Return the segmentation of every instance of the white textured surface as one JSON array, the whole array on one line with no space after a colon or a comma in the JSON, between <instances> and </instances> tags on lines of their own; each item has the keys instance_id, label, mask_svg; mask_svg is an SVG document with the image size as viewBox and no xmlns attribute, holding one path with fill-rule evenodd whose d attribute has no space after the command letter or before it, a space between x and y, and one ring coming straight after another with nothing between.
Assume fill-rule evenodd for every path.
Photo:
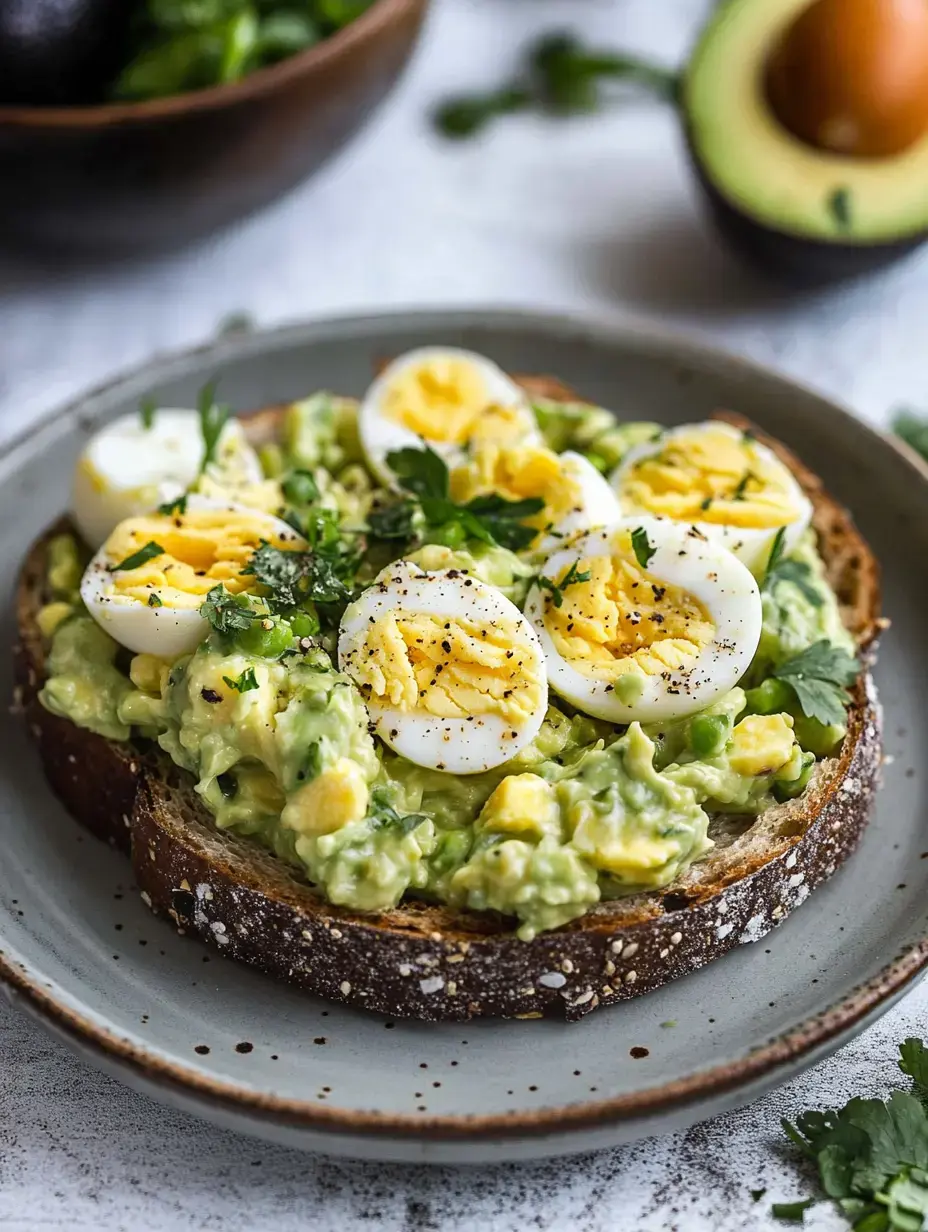
<instances>
[{"instance_id":1,"label":"white textured surface","mask_svg":"<svg viewBox=\"0 0 928 1232\"><path fill-rule=\"evenodd\" d=\"M928 402L924 324L928 316L928 256L848 290L798 298L769 287L735 266L700 220L673 116L645 103L561 125L530 119L505 122L482 142L445 146L428 131L424 111L446 89L495 82L533 30L571 21L594 36L676 60L691 38L708 0L438 0L420 55L397 95L356 144L309 185L258 218L196 249L157 262L116 268L37 268L0 255L0 438L7 438L57 403L154 353L204 340L228 314L246 309L262 326L300 317L395 305L495 303L633 311L675 321L818 386L878 422L897 401ZM882 1093L892 1074L895 1041L924 1029L927 992L918 992L838 1056L757 1105L683 1134L563 1163L454 1172L340 1163L255 1144L162 1109L78 1064L34 1026L0 1002L0 1227L12 1232L46 1229L227 1229L231 1232L323 1232L539 1229L578 1232L720 1232L777 1226L765 1216L771 1199L805 1195L807 1182L776 1129L779 1116L857 1093ZM821 1230L844 1226L824 1208L806 1226ZM747 1191L765 1186L770 1192L755 1206Z\"/></svg>"}]
</instances>

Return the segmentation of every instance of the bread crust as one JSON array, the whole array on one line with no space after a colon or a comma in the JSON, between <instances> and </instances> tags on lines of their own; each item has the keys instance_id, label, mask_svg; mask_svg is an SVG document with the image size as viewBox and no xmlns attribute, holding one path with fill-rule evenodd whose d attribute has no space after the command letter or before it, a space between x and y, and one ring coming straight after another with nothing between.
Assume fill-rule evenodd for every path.
<instances>
[{"instance_id":1,"label":"bread crust","mask_svg":"<svg viewBox=\"0 0 928 1232\"><path fill-rule=\"evenodd\" d=\"M741 943L759 940L840 866L856 847L867 821L881 765L880 715L870 673L881 622L878 565L848 514L790 452L736 415L724 419L753 432L789 465L812 501L820 547L847 624L860 645L864 669L852 692L848 731L839 756L820 763L803 797L770 810L740 833L721 818L715 824L716 848L668 887L596 906L580 919L527 943L518 940L505 918L412 901L379 916L363 916L329 904L290 867L246 840L218 831L190 788L190 779L159 752L103 739L51 714L37 701L46 667L35 615L42 603L48 541L69 526L61 519L34 544L22 569L17 596L16 701L38 746L48 783L71 814L91 832L131 855L136 884L150 909L229 956L321 997L392 1016L438 1022L484 1016L581 1018L595 1008L643 994L698 968ZM282 408L265 408L250 418L251 432L265 440L273 435ZM575 398L559 381L519 377L537 395Z\"/></svg>"}]
</instances>

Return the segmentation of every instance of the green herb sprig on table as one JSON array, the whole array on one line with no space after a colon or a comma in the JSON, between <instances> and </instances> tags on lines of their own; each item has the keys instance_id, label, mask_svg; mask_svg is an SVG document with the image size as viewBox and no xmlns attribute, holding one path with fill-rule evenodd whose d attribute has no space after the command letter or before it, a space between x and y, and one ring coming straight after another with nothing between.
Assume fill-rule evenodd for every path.
<instances>
[{"instance_id":1,"label":"green herb sprig on table","mask_svg":"<svg viewBox=\"0 0 928 1232\"><path fill-rule=\"evenodd\" d=\"M900 1047L899 1069L914 1081L912 1093L895 1089L887 1100L854 1098L838 1110L803 1112L794 1123L783 1120L783 1129L790 1139L817 1168L823 1195L835 1201L856 1232L921 1232L928 1224L928 1066L928 1050L919 1038L907 1038ZM787 1222L801 1222L805 1211L815 1204L815 1198L801 1202L774 1204L771 1214Z\"/></svg>"},{"instance_id":2,"label":"green herb sprig on table","mask_svg":"<svg viewBox=\"0 0 928 1232\"><path fill-rule=\"evenodd\" d=\"M662 99L676 101L679 75L641 57L588 47L572 34L559 32L545 35L530 47L515 80L492 92L451 97L437 108L434 118L437 130L447 137L460 140L475 135L495 118L518 111L539 110L561 115L595 111L602 106L604 85L619 82L640 88Z\"/></svg>"},{"instance_id":3,"label":"green herb sprig on table","mask_svg":"<svg viewBox=\"0 0 928 1232\"><path fill-rule=\"evenodd\" d=\"M545 507L542 498L528 498L512 502L496 494L479 495L463 505L451 501L449 470L443 459L427 445L424 449L406 448L388 453L386 460L401 486L416 499L428 527L437 532L456 527L463 538L468 538L518 551L529 546L538 534L537 529L524 524L524 520L540 512Z\"/></svg>"}]
</instances>

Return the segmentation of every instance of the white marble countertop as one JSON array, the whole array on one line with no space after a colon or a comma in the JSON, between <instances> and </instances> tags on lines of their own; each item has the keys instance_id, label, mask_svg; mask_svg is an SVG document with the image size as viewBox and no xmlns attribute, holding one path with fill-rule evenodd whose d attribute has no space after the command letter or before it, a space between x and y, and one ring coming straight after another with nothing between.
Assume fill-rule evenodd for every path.
<instances>
[{"instance_id":1,"label":"white marble countertop","mask_svg":"<svg viewBox=\"0 0 928 1232\"><path fill-rule=\"evenodd\" d=\"M511 304L645 314L682 325L816 385L878 423L897 402L928 403L924 323L928 316L928 254L850 289L800 297L776 290L735 265L700 219L673 115L651 104L630 104L600 116L557 123L529 118L508 120L479 142L450 147L430 133L424 114L447 89L497 83L527 36L554 25L573 25L594 37L677 61L710 3L704 0L439 0L416 61L395 96L358 140L311 183L253 220L199 247L161 260L111 268L39 266L0 254L0 440L81 390L158 353L205 340L229 314L246 311L262 326L303 317L401 305ZM895 1041L923 1030L928 991L916 992L855 1043L786 1088L739 1113L677 1135L561 1163L437 1171L338 1162L264 1146L164 1110L82 1066L29 1022L0 1002L0 1227L12 1232L42 1229L188 1229L411 1232L538 1229L555 1232L720 1232L777 1226L766 1215L770 1200L805 1196L808 1181L779 1140L778 1116L859 1093L880 1093L891 1079ZM842 1222L824 1208L806 1221L813 1230L838 1229ZM769 1195L754 1205L748 1191L767 1186Z\"/></svg>"}]
</instances>

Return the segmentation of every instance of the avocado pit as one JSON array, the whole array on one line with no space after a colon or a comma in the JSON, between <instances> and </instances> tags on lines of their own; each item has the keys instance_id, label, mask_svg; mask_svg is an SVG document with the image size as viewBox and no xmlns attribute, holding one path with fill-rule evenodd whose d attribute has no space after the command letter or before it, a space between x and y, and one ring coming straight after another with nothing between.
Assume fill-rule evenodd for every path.
<instances>
[{"instance_id":1,"label":"avocado pit","mask_svg":"<svg viewBox=\"0 0 928 1232\"><path fill-rule=\"evenodd\" d=\"M765 83L769 103L776 118L791 134L818 150L860 158L887 158L910 148L928 129L928 3L924 0L817 0L799 13L773 48L766 66Z\"/></svg>"}]
</instances>

